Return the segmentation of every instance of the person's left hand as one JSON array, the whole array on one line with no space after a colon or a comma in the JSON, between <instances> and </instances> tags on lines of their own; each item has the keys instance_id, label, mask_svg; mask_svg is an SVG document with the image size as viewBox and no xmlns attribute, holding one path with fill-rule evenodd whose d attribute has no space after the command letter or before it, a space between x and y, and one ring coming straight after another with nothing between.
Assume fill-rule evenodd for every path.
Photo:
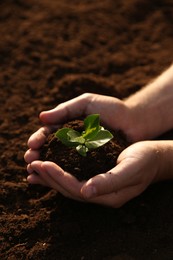
<instances>
[{"instance_id":1,"label":"person's left hand","mask_svg":"<svg viewBox=\"0 0 173 260\"><path fill-rule=\"evenodd\" d=\"M161 160L160 158L159 141L142 141L134 144L125 149L118 157L117 164L114 168L105 173L99 174L87 181L80 182L73 176L65 171L53 162L47 161L43 162L38 160L33 161L28 166L28 174L29 172L28 181L32 184L41 184L52 188L58 191L67 197L76 200L100 204L117 208L121 206L144 191L148 186L158 178Z\"/></svg>"}]
</instances>

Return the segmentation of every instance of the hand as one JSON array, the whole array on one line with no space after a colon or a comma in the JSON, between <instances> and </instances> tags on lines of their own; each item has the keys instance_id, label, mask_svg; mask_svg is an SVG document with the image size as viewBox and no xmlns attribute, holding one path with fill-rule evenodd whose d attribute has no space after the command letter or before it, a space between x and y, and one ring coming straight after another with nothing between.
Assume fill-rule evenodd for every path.
<instances>
[{"instance_id":1,"label":"hand","mask_svg":"<svg viewBox=\"0 0 173 260\"><path fill-rule=\"evenodd\" d=\"M32 161L28 168L29 175L28 178L28 182L35 184L35 183L48 186L58 191L67 197L77 200L100 204L116 208L121 206L144 191L150 184L159 179L162 164L162 160L160 155L162 152L161 146L159 141L146 141L142 142L139 142L130 146L119 155L116 166L106 173L100 174L87 181L80 182L69 173L66 172L57 165L51 162Z\"/></svg>"},{"instance_id":2,"label":"hand","mask_svg":"<svg viewBox=\"0 0 173 260\"><path fill-rule=\"evenodd\" d=\"M25 159L28 164L35 160L39 159L39 150L46 140L48 134L52 132L57 129L59 125L70 120L83 115L84 116L94 113L100 114L101 122L106 126L113 129L121 129L128 137L128 133L133 125L131 121L130 111L129 111L124 102L116 98L94 94L87 93L78 97L66 102L59 105L55 108L51 110L40 113L40 120L47 126L41 128L30 137L28 141L29 150L25 154ZM129 139L132 139L129 135Z\"/></svg>"}]
</instances>

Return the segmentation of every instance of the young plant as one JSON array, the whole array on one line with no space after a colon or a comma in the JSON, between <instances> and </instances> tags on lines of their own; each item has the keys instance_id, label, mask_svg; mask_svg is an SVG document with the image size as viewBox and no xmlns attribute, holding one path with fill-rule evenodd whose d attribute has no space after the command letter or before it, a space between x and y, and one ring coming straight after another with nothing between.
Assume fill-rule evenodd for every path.
<instances>
[{"instance_id":1,"label":"young plant","mask_svg":"<svg viewBox=\"0 0 173 260\"><path fill-rule=\"evenodd\" d=\"M78 153L83 156L86 156L87 152L93 149L95 149L105 144L113 138L113 136L109 131L104 129L104 127L100 126L100 123L99 114L94 114L87 116L84 120L84 131L81 133L70 128L63 128L58 130L55 134L56 137L65 145L69 147L75 147Z\"/></svg>"}]
</instances>

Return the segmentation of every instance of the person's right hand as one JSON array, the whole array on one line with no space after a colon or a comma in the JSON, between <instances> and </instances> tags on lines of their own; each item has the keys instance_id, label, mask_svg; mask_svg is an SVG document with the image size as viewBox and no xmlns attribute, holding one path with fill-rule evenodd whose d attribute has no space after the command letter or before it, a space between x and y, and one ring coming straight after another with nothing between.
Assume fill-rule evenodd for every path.
<instances>
[{"instance_id":1,"label":"person's right hand","mask_svg":"<svg viewBox=\"0 0 173 260\"><path fill-rule=\"evenodd\" d=\"M111 129L119 129L123 131L132 142L135 136L131 136L129 133L133 132L134 125L133 120L130 109L125 105L125 102L113 97L88 93L86 93L66 102L62 103L53 109L48 111L40 112L40 120L46 125L41 128L33 134L31 136L28 141L28 145L29 149L25 154L25 161L29 164L33 161L39 159L39 151L42 146L45 142L48 135L49 134L57 129L63 123L78 117L96 113L100 114L101 123Z\"/></svg>"}]
</instances>

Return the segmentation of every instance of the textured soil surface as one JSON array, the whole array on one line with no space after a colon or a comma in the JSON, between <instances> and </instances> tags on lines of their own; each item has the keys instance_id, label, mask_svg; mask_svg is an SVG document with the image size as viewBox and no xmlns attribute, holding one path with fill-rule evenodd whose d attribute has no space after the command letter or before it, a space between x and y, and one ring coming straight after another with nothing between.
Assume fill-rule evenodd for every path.
<instances>
[{"instance_id":1,"label":"textured soil surface","mask_svg":"<svg viewBox=\"0 0 173 260\"><path fill-rule=\"evenodd\" d=\"M124 98L138 90L146 84L172 63L173 43L173 4L171 0L115 0L72 0L26 0L8 0L0 2L0 32L1 36L0 47L0 215L0 253L1 259L18 260L22 259L81 260L142 260L154 259L169 260L173 259L173 182L156 184L150 187L140 196L131 201L119 209L112 209L94 205L84 204L66 199L54 191L38 185L33 186L28 184L26 180L27 173L23 155L27 148L27 139L41 125L38 119L39 111L50 109L62 102L86 92L91 92ZM160 138L168 139L173 138L173 132L171 131Z\"/></svg>"}]
</instances>

